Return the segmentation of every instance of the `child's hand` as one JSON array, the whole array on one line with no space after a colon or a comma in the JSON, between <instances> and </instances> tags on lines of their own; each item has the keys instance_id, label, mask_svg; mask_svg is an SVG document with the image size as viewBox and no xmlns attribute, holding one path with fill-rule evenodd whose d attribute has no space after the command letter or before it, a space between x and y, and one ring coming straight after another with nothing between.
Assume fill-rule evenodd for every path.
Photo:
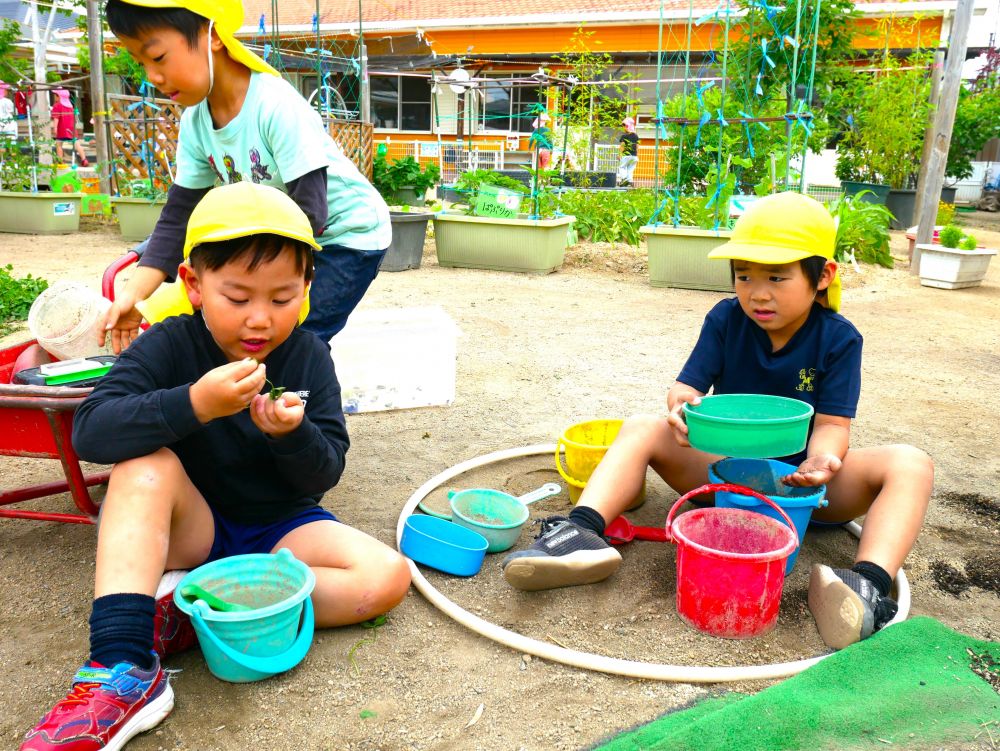
<instances>
[{"instance_id":1,"label":"child's hand","mask_svg":"<svg viewBox=\"0 0 1000 751\"><path fill-rule=\"evenodd\" d=\"M262 432L273 437L278 437L291 432L300 425L304 416L304 405L300 397L295 392L286 392L274 401L268 394L259 394L254 397L250 410L250 416L254 423Z\"/></svg>"},{"instance_id":2,"label":"child's hand","mask_svg":"<svg viewBox=\"0 0 1000 751\"><path fill-rule=\"evenodd\" d=\"M842 459L832 454L819 454L808 458L800 464L797 471L782 478L782 482L786 485L794 487L814 487L827 484L840 469L842 465Z\"/></svg>"},{"instance_id":3,"label":"child's hand","mask_svg":"<svg viewBox=\"0 0 1000 751\"><path fill-rule=\"evenodd\" d=\"M667 418L667 422L678 444L684 447L691 447L688 438L688 428L684 419L682 410L685 403L696 405L700 404L701 396L692 390L686 391L682 390L677 393L672 393L668 399L668 404L670 408Z\"/></svg>"},{"instance_id":4,"label":"child's hand","mask_svg":"<svg viewBox=\"0 0 1000 751\"><path fill-rule=\"evenodd\" d=\"M250 358L217 367L204 375L190 388L190 397L196 417L203 423L207 423L214 419L235 414L250 406L253 399L264 385L266 372L264 365Z\"/></svg>"}]
</instances>

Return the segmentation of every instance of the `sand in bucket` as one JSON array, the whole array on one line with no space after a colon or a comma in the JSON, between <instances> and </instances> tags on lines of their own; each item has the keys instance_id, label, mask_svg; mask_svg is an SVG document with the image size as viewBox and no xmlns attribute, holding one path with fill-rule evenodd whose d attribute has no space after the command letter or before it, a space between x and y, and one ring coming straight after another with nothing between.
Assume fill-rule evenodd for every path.
<instances>
[{"instance_id":1,"label":"sand in bucket","mask_svg":"<svg viewBox=\"0 0 1000 751\"><path fill-rule=\"evenodd\" d=\"M575 504L579 501L582 491L593 472L604 457L622 427L623 419L597 419L574 424L566 429L558 440L555 455L556 467L563 479L568 483L570 501ZM626 510L632 510L641 506L645 500L646 486L644 481L641 491L633 503L628 506ZM565 469L560 454L561 450L565 451Z\"/></svg>"},{"instance_id":2,"label":"sand in bucket","mask_svg":"<svg viewBox=\"0 0 1000 751\"><path fill-rule=\"evenodd\" d=\"M285 548L274 554L257 554L234 556L203 565L188 573L177 586L174 597L176 605L190 616L209 668L216 677L229 682L251 682L291 669L303 659L312 642L314 619L310 595L315 585L315 574ZM204 600L189 601L180 595L188 584L194 584L227 602L247 606L251 610L226 612L212 610Z\"/></svg>"}]
</instances>

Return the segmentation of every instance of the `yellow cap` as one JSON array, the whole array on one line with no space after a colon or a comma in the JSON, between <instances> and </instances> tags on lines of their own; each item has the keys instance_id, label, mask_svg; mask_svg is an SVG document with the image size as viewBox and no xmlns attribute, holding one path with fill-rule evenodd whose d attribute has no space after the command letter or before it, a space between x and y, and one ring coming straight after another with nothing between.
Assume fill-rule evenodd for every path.
<instances>
[{"instance_id":1,"label":"yellow cap","mask_svg":"<svg viewBox=\"0 0 1000 751\"><path fill-rule=\"evenodd\" d=\"M288 195L275 188L249 182L240 182L216 188L208 192L196 206L189 219L183 252L184 260L188 259L192 250L201 244L217 242L260 234L272 234L303 242L318 251L323 249L314 239L312 228L305 213ZM170 316L194 313L184 285L179 279L173 283L161 285L149 298L135 305L147 321L154 324ZM309 311L308 292L300 309L299 322L304 321Z\"/></svg>"},{"instance_id":2,"label":"yellow cap","mask_svg":"<svg viewBox=\"0 0 1000 751\"><path fill-rule=\"evenodd\" d=\"M766 264L784 264L815 256L833 260L836 242L836 224L828 210L819 202L807 196L792 191L768 196L752 203L736 223L729 241L711 251L707 257L717 259L734 259ZM827 289L827 301L831 310L839 311L841 296L841 283L838 270Z\"/></svg>"},{"instance_id":3,"label":"yellow cap","mask_svg":"<svg viewBox=\"0 0 1000 751\"><path fill-rule=\"evenodd\" d=\"M242 0L121 0L130 5L153 8L183 8L214 22L214 28L233 59L253 70L278 76L278 72L261 58L244 46L234 35L243 24L244 12Z\"/></svg>"}]
</instances>

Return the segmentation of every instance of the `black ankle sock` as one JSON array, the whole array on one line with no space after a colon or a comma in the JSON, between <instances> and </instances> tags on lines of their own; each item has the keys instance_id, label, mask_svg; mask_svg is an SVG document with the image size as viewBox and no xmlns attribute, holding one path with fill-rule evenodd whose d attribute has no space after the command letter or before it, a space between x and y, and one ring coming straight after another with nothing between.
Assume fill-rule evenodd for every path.
<instances>
[{"instance_id":1,"label":"black ankle sock","mask_svg":"<svg viewBox=\"0 0 1000 751\"><path fill-rule=\"evenodd\" d=\"M888 597L890 590L892 579L888 573L881 567L876 564L866 561L861 561L852 566L852 571L860 574L870 581L876 588L882 597Z\"/></svg>"},{"instance_id":2,"label":"black ankle sock","mask_svg":"<svg viewBox=\"0 0 1000 751\"><path fill-rule=\"evenodd\" d=\"M133 593L105 595L94 600L90 623L91 660L107 667L112 667L121 662L129 662L147 670L153 665L152 653L154 628L155 599L151 596Z\"/></svg>"},{"instance_id":3,"label":"black ankle sock","mask_svg":"<svg viewBox=\"0 0 1000 751\"><path fill-rule=\"evenodd\" d=\"M571 511L568 517L570 521L585 529L589 530L602 537L604 536L606 523L600 513L589 507L575 506Z\"/></svg>"}]
</instances>

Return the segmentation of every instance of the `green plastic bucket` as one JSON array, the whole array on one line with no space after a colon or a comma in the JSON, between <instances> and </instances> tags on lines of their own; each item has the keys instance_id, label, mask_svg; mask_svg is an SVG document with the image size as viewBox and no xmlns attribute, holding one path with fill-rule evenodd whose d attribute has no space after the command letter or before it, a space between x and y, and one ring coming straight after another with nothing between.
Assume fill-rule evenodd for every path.
<instances>
[{"instance_id":1,"label":"green plastic bucket","mask_svg":"<svg viewBox=\"0 0 1000 751\"><path fill-rule=\"evenodd\" d=\"M210 671L221 680L237 683L257 681L291 669L302 660L311 645L314 629L314 616L310 595L315 585L315 576L309 567L295 558L289 550L283 548L275 554L254 554L229 557L198 567L187 574L176 587L173 600L181 610L190 616ZM212 610L204 600L189 601L181 596L182 590L192 583L223 600L246 606L251 610L224 612Z\"/></svg>"},{"instance_id":2,"label":"green plastic bucket","mask_svg":"<svg viewBox=\"0 0 1000 751\"><path fill-rule=\"evenodd\" d=\"M793 455L805 449L810 422L814 413L813 406L795 399L761 394L723 394L702 397L698 406L684 403L683 410L689 433L688 438L693 447L705 452L725 456L744 458L771 458Z\"/></svg>"}]
</instances>

